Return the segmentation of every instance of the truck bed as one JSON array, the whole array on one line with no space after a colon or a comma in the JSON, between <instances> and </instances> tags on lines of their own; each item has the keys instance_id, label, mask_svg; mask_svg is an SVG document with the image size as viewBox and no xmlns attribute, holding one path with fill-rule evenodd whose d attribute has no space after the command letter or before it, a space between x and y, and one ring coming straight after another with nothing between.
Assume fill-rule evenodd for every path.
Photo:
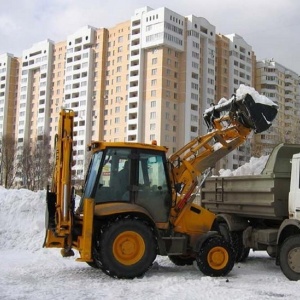
<instances>
[{"instance_id":1,"label":"truck bed","mask_svg":"<svg viewBox=\"0 0 300 300\"><path fill-rule=\"evenodd\" d=\"M277 178L273 175L240 176L226 177L212 177L207 179L204 186L201 190L201 205L215 213L228 213L251 218L278 219L285 219L288 215L288 198L289 194L290 178Z\"/></svg>"},{"instance_id":2,"label":"truck bed","mask_svg":"<svg viewBox=\"0 0 300 300\"><path fill-rule=\"evenodd\" d=\"M300 145L296 144L280 144L275 147L270 155L265 167L260 175L221 177L213 177L206 179L204 185L201 190L201 205L215 213L228 213L250 218L269 219L276 219L281 220L288 217L288 200L290 187L291 165L290 161L293 155L300 152Z\"/></svg>"}]
</instances>

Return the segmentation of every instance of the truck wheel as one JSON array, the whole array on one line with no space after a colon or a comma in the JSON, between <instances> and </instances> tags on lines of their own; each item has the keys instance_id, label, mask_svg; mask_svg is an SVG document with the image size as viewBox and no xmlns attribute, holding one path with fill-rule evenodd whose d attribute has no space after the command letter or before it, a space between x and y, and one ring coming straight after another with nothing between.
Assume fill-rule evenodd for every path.
<instances>
[{"instance_id":1,"label":"truck wheel","mask_svg":"<svg viewBox=\"0 0 300 300\"><path fill-rule=\"evenodd\" d=\"M168 258L169 256L170 261L174 263L177 267L178 266L192 265L195 260L195 258L190 256L178 255L169 255Z\"/></svg>"},{"instance_id":2,"label":"truck wheel","mask_svg":"<svg viewBox=\"0 0 300 300\"><path fill-rule=\"evenodd\" d=\"M219 236L213 236L206 241L202 246L196 258L197 264L200 270L204 275L216 277L220 276L224 276L228 274L232 269L234 265L235 256L231 246L223 237Z\"/></svg>"},{"instance_id":3,"label":"truck wheel","mask_svg":"<svg viewBox=\"0 0 300 300\"><path fill-rule=\"evenodd\" d=\"M245 248L243 244L242 236L241 232L230 231L227 224L225 223L220 223L219 226L221 235L225 238L226 241L230 243L233 249L233 251L235 255L235 262L241 262L245 260L248 256L249 254L250 248Z\"/></svg>"},{"instance_id":4,"label":"truck wheel","mask_svg":"<svg viewBox=\"0 0 300 300\"><path fill-rule=\"evenodd\" d=\"M237 241L235 245L237 253L236 256L236 262L241 262L245 261L248 257L250 252L250 248L249 247L245 247L243 243L243 233L241 232L237 232Z\"/></svg>"},{"instance_id":5,"label":"truck wheel","mask_svg":"<svg viewBox=\"0 0 300 300\"><path fill-rule=\"evenodd\" d=\"M110 276L120 278L133 278L142 276L151 266L156 257L157 249L157 245L156 240L151 229L142 222L140 221L128 219L124 219L114 223L111 223L108 227L103 229L103 232L100 237L97 257L99 261L97 263L102 270L102 271Z\"/></svg>"},{"instance_id":6,"label":"truck wheel","mask_svg":"<svg viewBox=\"0 0 300 300\"><path fill-rule=\"evenodd\" d=\"M248 257L250 252L250 248L248 247L246 247L242 246L240 250L240 255L236 257L236 262L244 262Z\"/></svg>"},{"instance_id":7,"label":"truck wheel","mask_svg":"<svg viewBox=\"0 0 300 300\"><path fill-rule=\"evenodd\" d=\"M300 235L295 235L286 239L283 243L280 249L279 258L279 263L282 271L287 278L294 281L300 280Z\"/></svg>"}]
</instances>

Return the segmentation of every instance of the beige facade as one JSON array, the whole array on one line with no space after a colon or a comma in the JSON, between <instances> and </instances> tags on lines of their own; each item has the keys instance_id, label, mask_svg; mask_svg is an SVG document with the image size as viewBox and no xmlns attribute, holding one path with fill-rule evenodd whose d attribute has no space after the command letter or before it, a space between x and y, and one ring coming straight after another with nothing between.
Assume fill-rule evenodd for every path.
<instances>
[{"instance_id":1,"label":"beige facade","mask_svg":"<svg viewBox=\"0 0 300 300\"><path fill-rule=\"evenodd\" d=\"M106 60L103 60L103 63L97 72L97 82L103 82L103 88L97 89L97 93L100 94L100 102L102 102L102 109L98 113L103 115L103 127L98 128L98 131L102 132L102 138L107 141L118 142L123 142L127 140L127 119L129 76L130 38L130 22L128 21L120 24L110 29L106 30L107 39L103 45L103 54L107 56ZM94 109L97 109L96 104Z\"/></svg>"},{"instance_id":2,"label":"beige facade","mask_svg":"<svg viewBox=\"0 0 300 300\"><path fill-rule=\"evenodd\" d=\"M64 83L65 65L66 45L66 41L54 44L53 49L53 60L51 78L52 78L51 89L50 113L50 128L49 128L51 140L51 145L54 145L54 138L58 128L59 111L63 105L64 97Z\"/></svg>"},{"instance_id":3,"label":"beige facade","mask_svg":"<svg viewBox=\"0 0 300 300\"><path fill-rule=\"evenodd\" d=\"M15 131L15 124L16 116L15 111L17 100L18 92L18 81L19 63L19 59L15 57L11 54L4 54L0 56L0 137L5 136L14 137Z\"/></svg>"},{"instance_id":4,"label":"beige facade","mask_svg":"<svg viewBox=\"0 0 300 300\"><path fill-rule=\"evenodd\" d=\"M230 82L229 77L229 67L230 69L229 60L229 50L230 40L225 35L217 34L216 37L216 83L217 81L216 87L216 91L215 100L216 102L223 98L229 99L230 98L229 89Z\"/></svg>"}]
</instances>

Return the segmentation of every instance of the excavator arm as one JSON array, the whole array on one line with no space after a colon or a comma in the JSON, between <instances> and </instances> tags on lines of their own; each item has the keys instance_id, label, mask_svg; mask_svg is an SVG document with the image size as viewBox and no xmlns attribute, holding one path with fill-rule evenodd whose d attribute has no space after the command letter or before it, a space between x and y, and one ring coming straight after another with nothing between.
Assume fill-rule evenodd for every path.
<instances>
[{"instance_id":1,"label":"excavator arm","mask_svg":"<svg viewBox=\"0 0 300 300\"><path fill-rule=\"evenodd\" d=\"M47 191L46 225L46 235L44 243L44 247L59 247L69 251L71 248L72 239L71 234L73 218L74 195L72 191L71 180L72 154L73 150L72 146L73 138L73 128L74 112L70 110L62 110L60 113L58 132L55 138L55 164L52 179L52 185Z\"/></svg>"},{"instance_id":2,"label":"excavator arm","mask_svg":"<svg viewBox=\"0 0 300 300\"><path fill-rule=\"evenodd\" d=\"M175 153L169 157L171 179L174 189L174 196L173 198L175 203L172 215L176 217L185 206L198 183L197 178L207 170L213 168L218 161L232 151L244 143L249 134L253 131L257 133L264 131L270 127L277 113L277 105L270 100L267 101L259 99L256 94L253 96L248 93L237 98L235 95L229 100L223 99L216 105L206 110L204 114L204 119L209 128L209 132L203 136L197 137Z\"/></svg>"}]
</instances>

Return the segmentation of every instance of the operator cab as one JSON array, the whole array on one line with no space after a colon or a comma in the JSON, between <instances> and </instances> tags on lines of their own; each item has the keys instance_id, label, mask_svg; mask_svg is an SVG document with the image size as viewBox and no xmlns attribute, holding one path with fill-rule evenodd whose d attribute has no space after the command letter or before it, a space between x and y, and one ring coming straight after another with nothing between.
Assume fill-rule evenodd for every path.
<instances>
[{"instance_id":1,"label":"operator cab","mask_svg":"<svg viewBox=\"0 0 300 300\"><path fill-rule=\"evenodd\" d=\"M149 149L117 147L108 147L103 150L94 153L88 170L82 199L87 198L91 198L95 199L95 205L112 202L124 202L131 203L144 207L158 222L167 222L169 215L169 211L172 204L172 199L171 188L169 182L165 152Z\"/></svg>"}]
</instances>

